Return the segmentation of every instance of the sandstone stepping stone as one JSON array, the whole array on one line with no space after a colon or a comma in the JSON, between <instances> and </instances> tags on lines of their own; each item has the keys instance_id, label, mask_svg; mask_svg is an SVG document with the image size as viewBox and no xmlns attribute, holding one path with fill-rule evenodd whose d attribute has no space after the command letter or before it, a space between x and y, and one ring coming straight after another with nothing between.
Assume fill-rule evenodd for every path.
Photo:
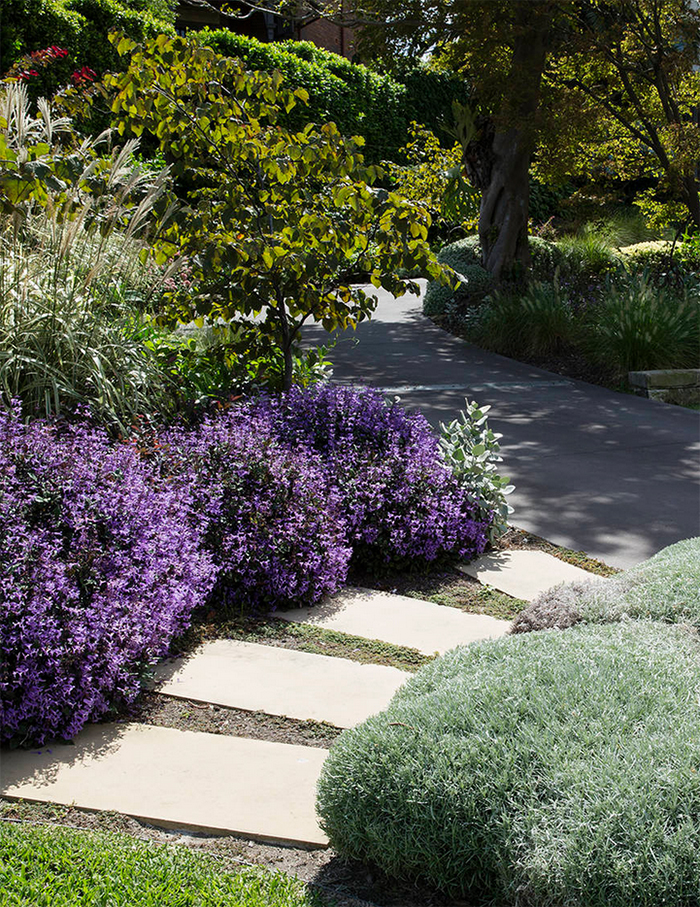
<instances>
[{"instance_id":1,"label":"sandstone stepping stone","mask_svg":"<svg viewBox=\"0 0 700 907\"><path fill-rule=\"evenodd\" d=\"M477 640L502 636L508 632L511 623L485 615L469 614L454 608L399 595L358 588L348 589L313 607L273 613L274 617L293 622L305 623L353 635L416 649L424 654L442 653L457 646L467 644Z\"/></svg>"},{"instance_id":2,"label":"sandstone stepping stone","mask_svg":"<svg viewBox=\"0 0 700 907\"><path fill-rule=\"evenodd\" d=\"M220 640L204 644L189 659L160 664L156 670L159 692L172 696L306 720L325 721L342 728L351 727L385 708L396 691L410 675L393 667L359 663L349 660L276 647L230 640Z\"/></svg>"},{"instance_id":3,"label":"sandstone stepping stone","mask_svg":"<svg viewBox=\"0 0 700 907\"><path fill-rule=\"evenodd\" d=\"M563 561L545 552L537 550L532 551L515 549L491 553L467 564L458 565L462 572L513 597L530 601L546 590L563 582L584 581L594 579L596 575Z\"/></svg>"},{"instance_id":4,"label":"sandstone stepping stone","mask_svg":"<svg viewBox=\"0 0 700 907\"><path fill-rule=\"evenodd\" d=\"M328 842L317 822L315 811L316 784L327 751L323 749L157 727L132 724L126 725L93 725L82 732L72 745L52 745L39 750L16 750L2 753L2 776L0 796L76 806L90 810L104 810L120 812L161 826L218 833L231 833L262 840L309 846L326 846Z\"/></svg>"}]
</instances>

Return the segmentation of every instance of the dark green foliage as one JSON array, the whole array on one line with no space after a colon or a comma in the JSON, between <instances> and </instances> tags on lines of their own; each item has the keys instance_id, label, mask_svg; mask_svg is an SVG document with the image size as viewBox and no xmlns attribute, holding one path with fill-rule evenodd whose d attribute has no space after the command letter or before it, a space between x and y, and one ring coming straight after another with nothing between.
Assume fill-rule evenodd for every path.
<instances>
[{"instance_id":1,"label":"dark green foliage","mask_svg":"<svg viewBox=\"0 0 700 907\"><path fill-rule=\"evenodd\" d=\"M423 879L472 904L597 907L696 907L700 902L700 754L700 714L696 705L700 668L698 639L678 628L639 621L600 627L578 627L478 643L454 651L423 668L399 691L387 710L340 736L325 764L319 787L319 811L332 844L343 856L371 862L398 879Z\"/></svg>"},{"instance_id":2,"label":"dark green foliage","mask_svg":"<svg viewBox=\"0 0 700 907\"><path fill-rule=\"evenodd\" d=\"M558 353L570 344L574 333L573 313L568 298L561 292L557 283L535 282L527 287L526 291L518 290L494 293L488 305L482 310L480 320L474 327L473 338L479 344L508 356L540 357Z\"/></svg>"},{"instance_id":3,"label":"dark green foliage","mask_svg":"<svg viewBox=\"0 0 700 907\"><path fill-rule=\"evenodd\" d=\"M449 266L458 274L465 278L455 291L436 282L432 282L428 285L423 304L423 312L431 317L447 315L451 318L458 318L468 304L478 303L492 290L494 285L491 277L482 265L479 238L474 235L444 246L437 257L440 263ZM537 280L551 279L561 260L561 254L554 244L536 237L530 237L529 241L532 260L531 275Z\"/></svg>"},{"instance_id":4,"label":"dark green foliage","mask_svg":"<svg viewBox=\"0 0 700 907\"><path fill-rule=\"evenodd\" d=\"M619 249L619 257L626 268L631 272L646 271L654 283L681 285L694 276L696 280L700 280L700 246L689 242L681 242L674 244L668 241L639 242Z\"/></svg>"},{"instance_id":5,"label":"dark green foliage","mask_svg":"<svg viewBox=\"0 0 700 907\"><path fill-rule=\"evenodd\" d=\"M637 272L611 286L601 304L590 312L589 335L583 337L582 345L592 360L614 365L623 376L629 371L670 368L698 368L700 364L700 301L697 295L685 290L678 292L669 287L656 285L645 272Z\"/></svg>"},{"instance_id":6,"label":"dark green foliage","mask_svg":"<svg viewBox=\"0 0 700 907\"><path fill-rule=\"evenodd\" d=\"M46 85L42 84L42 93L53 91L65 84L66 66L69 72L87 65L98 74L119 67L119 58L114 48L106 39L110 29L117 29L137 40L163 33L174 33L172 22L155 16L150 11L147 3L140 4L126 0L4 0L0 7L0 71L5 72L24 54L54 45L68 50L67 64L46 70ZM27 84L31 90L31 79Z\"/></svg>"},{"instance_id":7,"label":"dark green foliage","mask_svg":"<svg viewBox=\"0 0 700 907\"><path fill-rule=\"evenodd\" d=\"M529 218L537 225L543 224L551 218L560 214L561 202L572 194L573 187L568 184L558 187L543 183L531 176L529 183Z\"/></svg>"},{"instance_id":8,"label":"dark green foliage","mask_svg":"<svg viewBox=\"0 0 700 907\"><path fill-rule=\"evenodd\" d=\"M465 96L465 82L452 76L417 68L407 74L405 84L388 75L378 73L307 42L288 41L271 44L223 30L199 32L199 39L222 55L240 57L250 69L266 71L277 69L284 73L287 88L305 88L309 95L309 105L296 107L288 119L291 126L299 126L310 122L321 123L333 121L343 135L361 135L366 139L365 156L369 162L398 159L398 150L406 144L410 122L414 120L428 126L449 142L444 126L451 118L452 99Z\"/></svg>"}]
</instances>

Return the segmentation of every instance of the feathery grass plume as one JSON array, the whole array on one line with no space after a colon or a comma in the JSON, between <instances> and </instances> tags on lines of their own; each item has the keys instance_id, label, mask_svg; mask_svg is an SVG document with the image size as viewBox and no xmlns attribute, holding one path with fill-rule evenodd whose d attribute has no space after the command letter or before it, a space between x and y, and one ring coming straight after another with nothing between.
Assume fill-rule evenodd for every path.
<instances>
[{"instance_id":1,"label":"feathery grass plume","mask_svg":"<svg viewBox=\"0 0 700 907\"><path fill-rule=\"evenodd\" d=\"M8 160L4 163L6 212L0 215L0 386L6 405L14 398L22 399L26 414L54 415L72 411L80 404L89 404L99 418L123 429L135 415L152 413L167 405L164 381L156 360L140 339L140 319L177 265L161 270L147 261L147 243L156 205L166 218L171 213L166 203L167 169L155 174L136 165L133 157L139 143L130 140L122 148L110 150L108 133L78 142L66 117L54 117L49 101L40 100L38 117L31 114L25 86L10 82L0 90L0 136L8 147Z\"/></svg>"}]
</instances>

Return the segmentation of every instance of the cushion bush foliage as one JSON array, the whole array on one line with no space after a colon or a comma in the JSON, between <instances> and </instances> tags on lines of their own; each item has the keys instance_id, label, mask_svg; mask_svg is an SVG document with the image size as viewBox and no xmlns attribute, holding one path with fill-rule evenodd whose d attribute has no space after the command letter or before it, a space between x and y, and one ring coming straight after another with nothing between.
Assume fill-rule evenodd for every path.
<instances>
[{"instance_id":1,"label":"cushion bush foliage","mask_svg":"<svg viewBox=\"0 0 700 907\"><path fill-rule=\"evenodd\" d=\"M0 739L41 742L50 737L71 738L83 725L136 698L146 667L165 652L172 637L186 626L193 610L205 600L213 581L213 566L200 547L200 534L194 522L186 523L189 495L161 483L133 446L111 443L103 431L87 427L37 422L23 425L17 413L0 415L0 646Z\"/></svg>"},{"instance_id":2,"label":"cushion bush foliage","mask_svg":"<svg viewBox=\"0 0 700 907\"><path fill-rule=\"evenodd\" d=\"M690 278L700 279L700 246L687 242L674 243L667 241L658 240L637 243L620 248L618 252L619 259L629 272L645 272L655 284L670 285L682 285Z\"/></svg>"},{"instance_id":3,"label":"cushion bush foliage","mask_svg":"<svg viewBox=\"0 0 700 907\"><path fill-rule=\"evenodd\" d=\"M332 844L343 856L369 861L395 878L423 880L471 903L621 907L662 904L689 907L700 904L700 750L700 714L695 706L700 672L698 639L680 628L642 622L534 634L478 643L456 650L424 667L398 692L387 710L340 736L324 766L319 786L318 810Z\"/></svg>"},{"instance_id":4,"label":"cushion bush foliage","mask_svg":"<svg viewBox=\"0 0 700 907\"><path fill-rule=\"evenodd\" d=\"M559 585L539 596L513 622L513 632L519 633L548 628L564 629L576 623L604 623L632 619L644 619L688 625L700 630L700 538L693 538L668 546L649 559L611 578Z\"/></svg>"},{"instance_id":5,"label":"cushion bush foliage","mask_svg":"<svg viewBox=\"0 0 700 907\"><path fill-rule=\"evenodd\" d=\"M398 403L388 404L379 392L319 384L305 389L294 388L282 397L264 397L252 407L270 423L277 437L285 444L320 457L329 472L340 496L340 505L357 561L409 566L447 556L471 559L484 550L493 513L480 511L468 490L461 485L441 455L438 439L422 415L407 413Z\"/></svg>"}]
</instances>

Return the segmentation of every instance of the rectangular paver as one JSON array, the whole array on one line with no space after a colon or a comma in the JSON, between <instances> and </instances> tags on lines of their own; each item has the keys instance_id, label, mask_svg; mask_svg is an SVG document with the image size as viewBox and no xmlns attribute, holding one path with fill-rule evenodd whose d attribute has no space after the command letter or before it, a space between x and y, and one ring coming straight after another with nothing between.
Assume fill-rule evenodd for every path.
<instances>
[{"instance_id":1,"label":"rectangular paver","mask_svg":"<svg viewBox=\"0 0 700 907\"><path fill-rule=\"evenodd\" d=\"M315 813L315 793L317 780L328 751L323 749L141 725L93 725L82 732L72 745L55 745L39 750L2 752L0 759L0 794L6 797L76 806L90 810L112 810L167 827L242 835L262 840L324 847L328 842L318 825Z\"/></svg>"},{"instance_id":2,"label":"rectangular paver","mask_svg":"<svg viewBox=\"0 0 700 907\"><path fill-rule=\"evenodd\" d=\"M584 581L597 578L594 574L563 561L543 551L514 549L496 552L483 556L468 564L459 565L459 569L466 574L511 596L528 601L532 600L548 589L563 582Z\"/></svg>"},{"instance_id":3,"label":"rectangular paver","mask_svg":"<svg viewBox=\"0 0 700 907\"><path fill-rule=\"evenodd\" d=\"M511 623L485 615L469 614L454 608L403 596L359 588L346 590L311 608L302 608L284 612L274 612L273 616L288 621L305 623L365 638L374 639L406 647L414 648L425 654L442 653L457 646L468 644L477 640L501 636L508 632Z\"/></svg>"},{"instance_id":4,"label":"rectangular paver","mask_svg":"<svg viewBox=\"0 0 700 907\"><path fill-rule=\"evenodd\" d=\"M232 640L220 640L206 643L189 658L163 663L155 670L159 692L178 697L305 720L325 721L343 728L351 727L386 707L396 691L410 675L393 667L358 663L351 660Z\"/></svg>"}]
</instances>

